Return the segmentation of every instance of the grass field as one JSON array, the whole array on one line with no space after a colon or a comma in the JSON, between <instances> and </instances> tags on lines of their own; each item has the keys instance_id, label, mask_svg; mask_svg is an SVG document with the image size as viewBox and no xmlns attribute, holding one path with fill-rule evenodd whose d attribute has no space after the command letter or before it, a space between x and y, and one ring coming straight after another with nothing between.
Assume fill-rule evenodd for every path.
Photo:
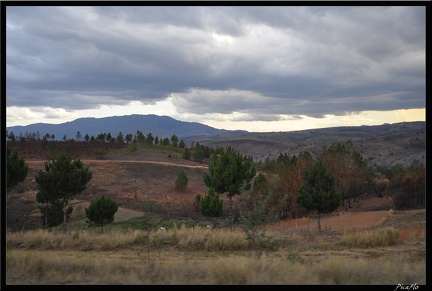
<instances>
[{"instance_id":1,"label":"grass field","mask_svg":"<svg viewBox=\"0 0 432 291\"><path fill-rule=\"evenodd\" d=\"M400 240L400 230L390 227L384 227L373 230L333 237L328 233L308 233L300 230L272 231L263 231L266 237L260 243L260 254L253 250L241 229L211 229L204 227L187 227L183 225L171 229L146 231L127 229L101 233L100 230L71 230L65 233L59 230L50 231L42 230L7 233L6 285L30 284L34 285L57 284L192 284L196 285L205 284L287 284L292 285L356 284L392 285L405 284L426 284L426 246L425 233Z\"/></svg>"}]
</instances>

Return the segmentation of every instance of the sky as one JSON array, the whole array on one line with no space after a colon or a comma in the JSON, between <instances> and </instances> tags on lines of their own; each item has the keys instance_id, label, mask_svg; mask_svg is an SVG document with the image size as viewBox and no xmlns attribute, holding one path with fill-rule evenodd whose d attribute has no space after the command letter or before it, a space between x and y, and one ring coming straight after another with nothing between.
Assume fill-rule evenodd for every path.
<instances>
[{"instance_id":1,"label":"sky","mask_svg":"<svg viewBox=\"0 0 432 291\"><path fill-rule=\"evenodd\" d=\"M409 121L426 121L426 39L426 6L165 6L60 6L6 6L6 126L25 125L36 123L58 124L84 117L102 117L141 114L165 115L182 121L197 122L221 129L257 132L290 131L340 126L376 125Z\"/></svg>"}]
</instances>

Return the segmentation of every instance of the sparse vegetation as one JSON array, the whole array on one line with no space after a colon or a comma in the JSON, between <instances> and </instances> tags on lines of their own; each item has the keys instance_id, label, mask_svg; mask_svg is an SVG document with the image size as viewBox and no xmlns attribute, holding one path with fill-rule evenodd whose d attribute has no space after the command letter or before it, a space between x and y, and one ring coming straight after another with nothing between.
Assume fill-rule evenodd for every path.
<instances>
[{"instance_id":1,"label":"sparse vegetation","mask_svg":"<svg viewBox=\"0 0 432 291\"><path fill-rule=\"evenodd\" d=\"M273 238L273 237L266 234L266 226L276 220L275 213L279 213L282 208L283 203L280 203L277 198L276 187L278 181L276 179L270 187L268 184L263 175L260 173L254 181L253 190L248 196L244 192L242 195L242 208L240 214L240 226L244 232L246 238L256 254L257 258L261 257L263 249L277 249L279 245ZM275 208L275 202L278 207Z\"/></svg>"},{"instance_id":2,"label":"sparse vegetation","mask_svg":"<svg viewBox=\"0 0 432 291\"><path fill-rule=\"evenodd\" d=\"M173 140L145 135L138 131L136 135L126 135L123 142L102 133L96 139L87 135L72 142L50 142L55 148L55 155L70 152L75 156L88 158L98 177L86 191L77 195L78 200L71 199L70 205L78 204L73 213L66 211L69 233L55 223L46 225L48 229L41 230L24 224L14 231L9 231L9 226L21 219L40 221L40 216L29 216L30 212L38 206L33 202L37 183L30 177L13 189L8 204L8 227L6 235L6 284L15 284L303 284L394 284L398 282L414 282L424 285L426 280L425 246L424 214L415 217L421 229L406 233L408 220L402 220L404 210L424 206L425 196L425 168L422 164L411 167L367 167L367 177L379 177L390 181L382 200L395 202L385 219L371 229L355 229L347 226L348 231L335 231L326 224L320 232L308 226L318 215L295 203L298 190L304 183L303 174L320 155L304 152L294 157L275 149L271 152L280 154L276 160L267 159L265 164L253 163L262 173L251 178L254 186L231 199L241 210L233 215L233 223L224 210L224 205L220 195L213 191L212 195L203 197L195 193L203 193L205 166L224 154L223 147L214 149L195 143L189 148L192 160L185 159L183 143ZM106 225L103 232L87 226L84 215L75 213L86 208L82 205L101 194L106 194L119 200L118 206L124 210L138 206L140 215L122 216ZM50 157L49 148L37 145L38 151L27 150L38 139L38 135L27 134L16 142L12 135L11 143L23 157ZM375 199L379 196L359 182L365 176L354 169L353 177L345 177L345 197L356 197L357 193L370 192ZM187 166L189 186L181 191L173 191L173 178L183 166ZM49 220L60 221L64 204L45 212ZM205 197L211 201L206 208L221 216L206 216L198 210ZM324 218L350 216L348 210L338 208L338 213L329 214ZM106 151L103 161L92 161L100 150ZM36 161L30 161L32 175L41 167ZM294 227L281 226L293 222L287 212L298 218ZM304 140L304 144L319 145L319 141ZM389 157L381 151L381 157ZM307 224L300 226L304 218ZM242 187L248 184L245 180Z\"/></svg>"}]
</instances>

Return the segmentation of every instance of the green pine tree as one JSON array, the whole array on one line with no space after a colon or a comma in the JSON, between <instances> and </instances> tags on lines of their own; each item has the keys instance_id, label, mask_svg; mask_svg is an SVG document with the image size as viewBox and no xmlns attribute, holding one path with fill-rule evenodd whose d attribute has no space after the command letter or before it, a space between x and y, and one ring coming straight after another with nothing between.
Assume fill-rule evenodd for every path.
<instances>
[{"instance_id":1,"label":"green pine tree","mask_svg":"<svg viewBox=\"0 0 432 291\"><path fill-rule=\"evenodd\" d=\"M222 214L223 210L223 202L213 188L209 188L209 189L206 195L205 195L199 199L200 209L200 213L208 217L218 217Z\"/></svg>"},{"instance_id":2,"label":"green pine tree","mask_svg":"<svg viewBox=\"0 0 432 291\"><path fill-rule=\"evenodd\" d=\"M55 160L45 162L45 171L40 170L35 177L38 191L36 194L36 200L40 203L54 204L56 200L61 200L63 205L63 231L66 232L67 213L68 209L67 207L68 203L75 195L80 193L85 190L87 184L92 177L92 173L79 159L73 160L70 156L62 154Z\"/></svg>"},{"instance_id":3,"label":"green pine tree","mask_svg":"<svg viewBox=\"0 0 432 291\"><path fill-rule=\"evenodd\" d=\"M15 151L12 155L9 147L7 147L6 167L6 171L7 181L6 180L7 192L8 192L15 186L19 183L23 181L24 181L27 176L28 171L28 167L25 163L24 159L23 158L19 158L17 153Z\"/></svg>"},{"instance_id":4,"label":"green pine tree","mask_svg":"<svg viewBox=\"0 0 432 291\"><path fill-rule=\"evenodd\" d=\"M315 210L319 213L318 224L318 230L321 231L320 218L321 214L330 213L336 209L341 204L341 197L336 188L334 177L328 173L322 160L318 159L311 168L305 171L304 178L304 182L298 191L300 193L297 197L297 203L302 206L307 210Z\"/></svg>"},{"instance_id":5,"label":"green pine tree","mask_svg":"<svg viewBox=\"0 0 432 291\"><path fill-rule=\"evenodd\" d=\"M208 188L212 188L217 194L227 193L229 200L229 210L230 228L232 228L233 222L232 198L236 195L240 195L243 190L249 190L251 186L251 179L255 176L256 171L251 158L248 158L236 152L230 147L228 147L225 152L215 156L212 163L209 166L209 173L205 173L203 177L204 182Z\"/></svg>"},{"instance_id":6,"label":"green pine tree","mask_svg":"<svg viewBox=\"0 0 432 291\"><path fill-rule=\"evenodd\" d=\"M191 156L191 150L190 152L189 148L186 147L183 153L183 158L187 160L190 160Z\"/></svg>"},{"instance_id":7,"label":"green pine tree","mask_svg":"<svg viewBox=\"0 0 432 291\"><path fill-rule=\"evenodd\" d=\"M175 189L180 191L184 191L186 188L188 184L188 178L184 170L182 168L179 173L175 182Z\"/></svg>"},{"instance_id":8,"label":"green pine tree","mask_svg":"<svg viewBox=\"0 0 432 291\"><path fill-rule=\"evenodd\" d=\"M86 222L89 226L100 226L103 233L104 227L114 221L114 216L118 209L117 203L113 201L109 198L103 196L92 201L88 208L85 209L87 219Z\"/></svg>"}]
</instances>

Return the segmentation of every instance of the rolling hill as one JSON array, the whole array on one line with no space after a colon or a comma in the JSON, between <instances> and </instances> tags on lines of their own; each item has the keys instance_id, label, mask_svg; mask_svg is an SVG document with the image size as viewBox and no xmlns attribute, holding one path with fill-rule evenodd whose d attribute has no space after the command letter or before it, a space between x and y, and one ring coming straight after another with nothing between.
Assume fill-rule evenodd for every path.
<instances>
[{"instance_id":1,"label":"rolling hill","mask_svg":"<svg viewBox=\"0 0 432 291\"><path fill-rule=\"evenodd\" d=\"M426 164L426 122L407 122L374 126L349 126L285 132L255 132L222 130L198 123L179 121L167 116L149 115L129 115L101 118L81 118L73 121L60 124L45 124L41 123L24 126L15 126L6 128L9 133L13 132L16 136L39 132L41 138L47 133L54 134L56 139L61 140L65 135L69 139L74 138L78 130L83 136L87 135L96 137L100 133L110 133L115 138L120 131L125 135L130 133L135 135L138 130L145 135L149 133L160 138L170 137L175 134L189 146L191 142L198 142L202 145L214 147L225 147L230 146L245 155L253 157L255 161L263 161L268 158L276 158L281 154L296 155L303 151L308 151L314 156L318 156L323 147L327 147L336 142L342 143L351 140L364 159L372 166L391 166L399 164L405 167L422 163Z\"/></svg>"}]
</instances>

